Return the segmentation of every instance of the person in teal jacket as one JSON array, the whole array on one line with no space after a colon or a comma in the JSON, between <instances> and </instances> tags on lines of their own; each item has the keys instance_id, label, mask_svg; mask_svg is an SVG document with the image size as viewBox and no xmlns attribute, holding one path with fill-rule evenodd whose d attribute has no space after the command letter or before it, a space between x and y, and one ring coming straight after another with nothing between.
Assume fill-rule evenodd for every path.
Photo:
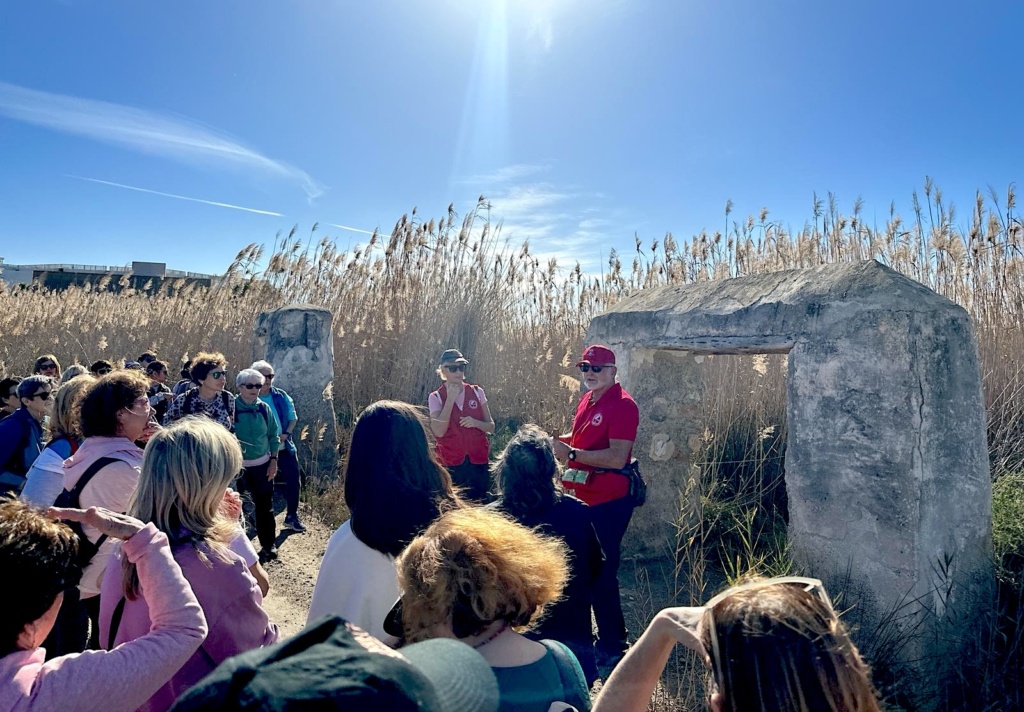
<instances>
[{"instance_id":1,"label":"person in teal jacket","mask_svg":"<svg viewBox=\"0 0 1024 712\"><path fill-rule=\"evenodd\" d=\"M253 369L244 369L237 374L236 383L239 390L235 404L235 434L241 445L243 456L243 469L238 488L249 492L254 504L257 535L261 545L259 556L262 564L277 557L276 538L276 525L272 506L274 479L277 473L278 453L281 446L280 432L276 417L268 405L259 399L259 394L264 382L263 374Z\"/></svg>"}]
</instances>

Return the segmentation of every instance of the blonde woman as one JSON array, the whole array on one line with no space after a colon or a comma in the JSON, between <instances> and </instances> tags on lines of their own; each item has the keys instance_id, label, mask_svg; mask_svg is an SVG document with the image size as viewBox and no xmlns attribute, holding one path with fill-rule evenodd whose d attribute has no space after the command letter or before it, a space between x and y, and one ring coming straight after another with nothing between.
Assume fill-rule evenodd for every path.
<instances>
[{"instance_id":1,"label":"blonde woman","mask_svg":"<svg viewBox=\"0 0 1024 712\"><path fill-rule=\"evenodd\" d=\"M63 462L76 453L82 440L79 405L84 394L96 382L92 376L84 375L62 385L55 392L53 408L49 423L49 442L28 471L26 484L20 496L22 501L39 508L45 508L53 505L64 486L64 475Z\"/></svg>"},{"instance_id":2,"label":"blonde woman","mask_svg":"<svg viewBox=\"0 0 1024 712\"><path fill-rule=\"evenodd\" d=\"M65 384L81 375L89 375L89 370L84 365L77 363L73 363L64 370L59 380L59 384L61 385Z\"/></svg>"},{"instance_id":3,"label":"blonde woman","mask_svg":"<svg viewBox=\"0 0 1024 712\"><path fill-rule=\"evenodd\" d=\"M242 454L236 438L222 426L205 417L186 418L153 436L145 451L138 488L129 515L145 522L151 522L170 539L172 552L205 612L211 632L202 646L166 684L138 709L145 710L166 710L185 691L230 656L275 642L279 632L262 608L262 593L243 560L229 549L237 524L223 513L222 503L229 483L242 467ZM107 650L145 635L151 627L147 592L140 584L135 564L123 560L121 566L108 566L101 595L100 641Z\"/></svg>"},{"instance_id":4,"label":"blonde woman","mask_svg":"<svg viewBox=\"0 0 1024 712\"><path fill-rule=\"evenodd\" d=\"M478 508L461 508L444 514L402 552L397 562L402 596L388 621L400 625L406 644L437 637L456 638L476 649L493 668L500 692L500 710L507 712L546 712L554 702L567 702L581 712L590 709L589 690L577 659L563 644L550 640L535 642L521 634L534 626L548 605L559 598L568 576L565 547L559 539L542 536L496 512Z\"/></svg>"}]
</instances>

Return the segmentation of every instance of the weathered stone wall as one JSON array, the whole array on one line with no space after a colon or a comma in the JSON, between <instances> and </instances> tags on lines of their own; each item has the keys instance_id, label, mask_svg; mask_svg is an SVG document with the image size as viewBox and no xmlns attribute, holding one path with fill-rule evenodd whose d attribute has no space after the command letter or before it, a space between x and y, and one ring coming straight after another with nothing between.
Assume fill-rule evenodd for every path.
<instances>
[{"instance_id":1,"label":"weathered stone wall","mask_svg":"<svg viewBox=\"0 0 1024 712\"><path fill-rule=\"evenodd\" d=\"M299 458L310 474L332 475L337 465L337 438L333 399L334 360L331 312L324 308L302 304L289 306L259 315L254 336L254 356L269 361L275 368L275 386L287 391L295 402L298 420L295 439ZM258 353L259 343L265 344L263 354ZM298 435L304 431L306 435L304 439Z\"/></svg>"},{"instance_id":2,"label":"weathered stone wall","mask_svg":"<svg viewBox=\"0 0 1024 712\"><path fill-rule=\"evenodd\" d=\"M874 261L643 291L592 321L586 342L609 344L621 362L620 379L638 401L642 421L635 451L650 484L652 502L636 512L625 546L635 554L652 554L672 543L680 496L689 468L689 438L701 431L693 408L701 396L695 356L702 354L788 353L786 486L790 516L789 535L795 560L802 571L846 589L845 606L853 606L864 632L890 616L909 670L917 673L923 708L940 699L927 687L943 681L944 665L958 656L984 623L979 602L987 599L992 583L991 540L991 496L980 367L971 323L964 309Z\"/></svg>"}]
</instances>

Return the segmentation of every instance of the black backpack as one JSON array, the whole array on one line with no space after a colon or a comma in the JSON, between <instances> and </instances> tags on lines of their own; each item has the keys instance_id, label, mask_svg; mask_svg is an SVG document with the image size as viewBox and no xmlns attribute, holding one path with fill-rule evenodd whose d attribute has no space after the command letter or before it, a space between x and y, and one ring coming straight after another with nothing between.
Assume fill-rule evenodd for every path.
<instances>
[{"instance_id":1,"label":"black backpack","mask_svg":"<svg viewBox=\"0 0 1024 712\"><path fill-rule=\"evenodd\" d=\"M66 508L80 508L80 496L85 487L98 472L108 465L120 461L116 458L108 457L102 457L92 463L80 477L72 490L64 489L58 496L54 504L55 507ZM79 538L78 556L79 562L83 570L87 567L107 537L102 533L95 543L91 542L85 534L81 522L65 522Z\"/></svg>"}]
</instances>

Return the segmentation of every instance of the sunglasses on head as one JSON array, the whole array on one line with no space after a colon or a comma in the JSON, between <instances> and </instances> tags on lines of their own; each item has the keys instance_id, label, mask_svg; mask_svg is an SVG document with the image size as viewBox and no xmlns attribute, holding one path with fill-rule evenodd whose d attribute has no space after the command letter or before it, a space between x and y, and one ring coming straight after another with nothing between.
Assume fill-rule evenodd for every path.
<instances>
[{"instance_id":1,"label":"sunglasses on head","mask_svg":"<svg viewBox=\"0 0 1024 712\"><path fill-rule=\"evenodd\" d=\"M454 373L458 371L466 371L466 364L459 364L457 365L449 365L444 367L451 373Z\"/></svg>"},{"instance_id":2,"label":"sunglasses on head","mask_svg":"<svg viewBox=\"0 0 1024 712\"><path fill-rule=\"evenodd\" d=\"M34 399L38 398L44 401L49 400L52 394L52 391L44 391L38 392L33 394L29 399Z\"/></svg>"},{"instance_id":3,"label":"sunglasses on head","mask_svg":"<svg viewBox=\"0 0 1024 712\"><path fill-rule=\"evenodd\" d=\"M707 629L710 637L711 648L709 652L713 662L713 668L718 674L722 674L722 659L712 610L721 602L742 591L757 590L774 586L794 586L818 598L834 616L834 609L822 582L817 579L802 577L778 577L735 587L717 595L711 599L705 604Z\"/></svg>"},{"instance_id":4,"label":"sunglasses on head","mask_svg":"<svg viewBox=\"0 0 1024 712\"><path fill-rule=\"evenodd\" d=\"M263 385L256 383L244 383L239 385L241 388L250 389L260 389Z\"/></svg>"},{"instance_id":5,"label":"sunglasses on head","mask_svg":"<svg viewBox=\"0 0 1024 712\"><path fill-rule=\"evenodd\" d=\"M579 366L579 370L584 373L592 372L596 374L601 372L604 368L608 368L608 366L600 366L592 365L584 363Z\"/></svg>"},{"instance_id":6,"label":"sunglasses on head","mask_svg":"<svg viewBox=\"0 0 1024 712\"><path fill-rule=\"evenodd\" d=\"M225 376L226 372L224 371L213 371L209 374L216 380L219 380Z\"/></svg>"}]
</instances>

